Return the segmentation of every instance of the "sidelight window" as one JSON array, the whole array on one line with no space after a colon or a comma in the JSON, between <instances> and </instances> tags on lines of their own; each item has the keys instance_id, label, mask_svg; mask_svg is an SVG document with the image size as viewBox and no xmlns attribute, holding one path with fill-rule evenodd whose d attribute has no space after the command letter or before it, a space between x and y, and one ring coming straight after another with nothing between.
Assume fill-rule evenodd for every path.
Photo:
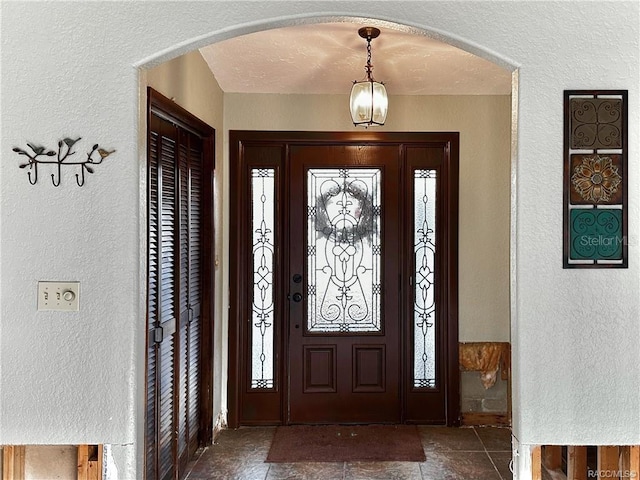
<instances>
[{"instance_id":1,"label":"sidelight window","mask_svg":"<svg viewBox=\"0 0 640 480\"><path fill-rule=\"evenodd\" d=\"M251 316L251 354L252 358L251 373L251 387L258 389L269 389L274 387L274 259L275 231L275 170L271 168L251 169L251 190L252 206L251 229L253 281Z\"/></svg>"},{"instance_id":2,"label":"sidelight window","mask_svg":"<svg viewBox=\"0 0 640 480\"><path fill-rule=\"evenodd\" d=\"M436 240L436 170L414 170L414 219L413 223L414 249L414 360L414 387L436 387L435 373L436 363L436 315L435 276Z\"/></svg>"}]
</instances>

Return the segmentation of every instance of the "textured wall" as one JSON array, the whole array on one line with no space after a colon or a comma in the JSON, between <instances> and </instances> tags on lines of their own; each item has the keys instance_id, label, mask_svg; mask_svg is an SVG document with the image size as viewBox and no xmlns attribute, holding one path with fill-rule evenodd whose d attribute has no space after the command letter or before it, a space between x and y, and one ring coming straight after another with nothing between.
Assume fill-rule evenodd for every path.
<instances>
[{"instance_id":1,"label":"textured wall","mask_svg":"<svg viewBox=\"0 0 640 480\"><path fill-rule=\"evenodd\" d=\"M0 443L113 443L112 456L121 478L136 478L141 468L144 395L144 256L140 255L144 237L144 195L140 188L144 149L138 133L138 65L151 66L208 43L266 27L344 15L384 19L430 31L471 52L519 68L518 143L514 168L512 331L514 374L514 431L524 450L534 443L640 444L639 258L638 251L638 219L639 9L638 2L477 2L471 1L189 2L25 2L0 3L1 56L0 271ZM570 88L629 89L629 142L630 268L626 270L562 270L562 90ZM117 150L80 189L68 175L59 189L44 181L31 187L11 148L32 141L51 146L64 136L83 135L82 150L95 141ZM69 314L35 312L36 280L69 279L82 281L81 312Z\"/></svg>"},{"instance_id":2,"label":"textured wall","mask_svg":"<svg viewBox=\"0 0 640 480\"><path fill-rule=\"evenodd\" d=\"M217 158L222 158L222 130L223 94L210 70L198 52L193 51L156 67L144 73L143 87L148 85L185 108L216 129ZM30 445L27 449L25 459L26 467L25 478L34 480L49 479L75 479L77 475L77 450L75 446ZM218 322L215 340L216 366L222 365L221 353L227 349L220 333L221 322ZM214 393L214 412L219 413L223 402L221 389L217 388ZM220 372L217 372L216 386L222 384ZM142 111L146 110L146 103L142 102ZM146 87L140 93L146 97ZM142 131L146 131L146 124L141 126ZM147 118L143 113L141 119Z\"/></svg>"}]
</instances>

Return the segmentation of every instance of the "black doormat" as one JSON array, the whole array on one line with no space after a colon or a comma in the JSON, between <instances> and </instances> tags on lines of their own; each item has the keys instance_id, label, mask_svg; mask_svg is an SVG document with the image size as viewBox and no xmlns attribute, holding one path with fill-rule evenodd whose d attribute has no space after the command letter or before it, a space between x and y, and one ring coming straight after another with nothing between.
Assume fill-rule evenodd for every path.
<instances>
[{"instance_id":1,"label":"black doormat","mask_svg":"<svg viewBox=\"0 0 640 480\"><path fill-rule=\"evenodd\" d=\"M379 461L407 461L422 462L426 459L418 429L413 425L358 425L354 426L334 425L311 426L307 425L277 427L266 462L278 463L311 462Z\"/></svg>"}]
</instances>

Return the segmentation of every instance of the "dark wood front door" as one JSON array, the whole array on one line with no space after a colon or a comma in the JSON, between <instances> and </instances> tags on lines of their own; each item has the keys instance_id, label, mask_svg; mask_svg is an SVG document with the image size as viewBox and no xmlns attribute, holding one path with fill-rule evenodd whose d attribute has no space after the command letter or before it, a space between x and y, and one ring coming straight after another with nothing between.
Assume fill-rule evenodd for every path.
<instances>
[{"instance_id":1,"label":"dark wood front door","mask_svg":"<svg viewBox=\"0 0 640 480\"><path fill-rule=\"evenodd\" d=\"M408 423L457 424L459 413L457 344L457 133L417 134L384 133L254 132L236 131L230 133L232 203L231 249L235 267L231 270L230 375L229 426L265 424L326 423Z\"/></svg>"},{"instance_id":2,"label":"dark wood front door","mask_svg":"<svg viewBox=\"0 0 640 480\"><path fill-rule=\"evenodd\" d=\"M399 188L401 182L398 146L387 145L301 145L290 147L290 214L287 226L289 241L289 362L290 368L289 423L341 423L400 422L400 323L399 284L401 257L396 246L401 244Z\"/></svg>"}]
</instances>

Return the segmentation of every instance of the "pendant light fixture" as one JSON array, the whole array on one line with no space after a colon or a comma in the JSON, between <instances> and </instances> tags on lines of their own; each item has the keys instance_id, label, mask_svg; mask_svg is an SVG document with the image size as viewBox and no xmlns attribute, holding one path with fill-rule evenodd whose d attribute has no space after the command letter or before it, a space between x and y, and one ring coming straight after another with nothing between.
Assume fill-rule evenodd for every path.
<instances>
[{"instance_id":1,"label":"pendant light fixture","mask_svg":"<svg viewBox=\"0 0 640 480\"><path fill-rule=\"evenodd\" d=\"M367 62L365 66L366 75L366 79L360 82L354 81L351 91L350 100L350 109L352 120L354 125L367 127L372 126L384 125L386 119L388 107L388 99L386 89L383 83L374 80L372 74L373 65L371 63L371 40L380 36L380 30L374 27L363 27L358 30L358 34L367 41Z\"/></svg>"}]
</instances>

